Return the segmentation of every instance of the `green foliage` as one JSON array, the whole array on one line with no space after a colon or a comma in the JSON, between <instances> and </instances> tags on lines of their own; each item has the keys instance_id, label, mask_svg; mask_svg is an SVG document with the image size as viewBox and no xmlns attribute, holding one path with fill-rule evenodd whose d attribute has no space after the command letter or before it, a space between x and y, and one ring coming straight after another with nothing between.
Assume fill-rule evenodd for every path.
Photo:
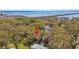
<instances>
[{"instance_id":1,"label":"green foliage","mask_svg":"<svg viewBox=\"0 0 79 59\"><path fill-rule=\"evenodd\" d=\"M63 48L67 49L68 48L72 48L72 43L73 39L72 39L71 35L70 35L65 32L64 33L64 29L60 27L58 28L54 28L53 30L53 34L50 41L48 45L50 48L58 48L62 49L60 48L64 49Z\"/></svg>"},{"instance_id":2,"label":"green foliage","mask_svg":"<svg viewBox=\"0 0 79 59\"><path fill-rule=\"evenodd\" d=\"M74 18L71 20L59 20L59 18L55 17L47 17L43 18L22 18L6 19L0 19L0 48L11 48L24 49L28 48L32 45L35 40L33 33L35 31L35 27L38 26L39 26L40 31L40 35L39 39L46 38L48 38L49 42L47 46L49 48L76 48L76 46L79 42L79 20ZM46 25L48 25L52 28L49 30L44 30L44 26Z\"/></svg>"}]
</instances>

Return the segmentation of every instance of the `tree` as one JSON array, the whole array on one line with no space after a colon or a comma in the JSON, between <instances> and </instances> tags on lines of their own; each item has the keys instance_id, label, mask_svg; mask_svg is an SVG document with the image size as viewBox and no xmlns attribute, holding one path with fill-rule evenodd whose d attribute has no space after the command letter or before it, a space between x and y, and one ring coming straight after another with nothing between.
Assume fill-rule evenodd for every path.
<instances>
[{"instance_id":1,"label":"tree","mask_svg":"<svg viewBox=\"0 0 79 59\"><path fill-rule=\"evenodd\" d=\"M61 48L59 49L63 48L62 49L72 48L72 43L73 39L72 36L65 32L64 28L57 26L58 27L54 27L51 32L52 33L53 33L51 37L50 39L49 37L50 41L48 45L49 48L56 48L54 49Z\"/></svg>"}]
</instances>

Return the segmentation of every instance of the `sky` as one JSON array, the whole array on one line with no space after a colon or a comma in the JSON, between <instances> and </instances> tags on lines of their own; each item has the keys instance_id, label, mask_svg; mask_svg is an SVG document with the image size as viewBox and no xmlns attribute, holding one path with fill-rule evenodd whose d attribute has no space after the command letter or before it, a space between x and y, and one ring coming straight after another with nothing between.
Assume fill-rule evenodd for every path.
<instances>
[{"instance_id":1,"label":"sky","mask_svg":"<svg viewBox=\"0 0 79 59\"><path fill-rule=\"evenodd\" d=\"M58 10L63 9L61 10L66 9L68 10L69 8L69 10L72 9L79 9L78 7L79 7L78 3L79 5L79 0L0 0L0 10L53 10L51 9L56 10Z\"/></svg>"}]
</instances>

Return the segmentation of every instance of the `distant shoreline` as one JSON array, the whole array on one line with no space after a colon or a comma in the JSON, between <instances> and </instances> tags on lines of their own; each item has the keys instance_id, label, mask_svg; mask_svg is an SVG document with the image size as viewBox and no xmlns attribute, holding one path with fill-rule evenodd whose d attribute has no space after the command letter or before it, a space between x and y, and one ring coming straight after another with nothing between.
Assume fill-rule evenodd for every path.
<instances>
[{"instance_id":1,"label":"distant shoreline","mask_svg":"<svg viewBox=\"0 0 79 59\"><path fill-rule=\"evenodd\" d=\"M35 15L31 14L33 15L26 15L16 14L12 14L0 13L0 19L3 18L34 18L47 17L60 17L61 19L61 17L74 18L75 16L71 17L66 17L68 16L72 15L70 16L75 15L77 15L78 14L78 16L76 16L78 18L79 18L79 13L79 12L75 13L65 13L59 14L53 15L55 14L51 15L53 14L49 15L41 15L43 14ZM20 11L19 10L19 12L20 12ZM62 10L62 12L63 12L63 11ZM30 11L30 13L31 13L31 12Z\"/></svg>"},{"instance_id":2,"label":"distant shoreline","mask_svg":"<svg viewBox=\"0 0 79 59\"><path fill-rule=\"evenodd\" d=\"M49 16L58 15L65 14L78 13L77 15L75 14L76 15L71 15L74 16L79 16L79 11L79 10L57 10L57 11L55 10L49 11L50 10L46 11L48 10L44 11L14 11L16 10L12 11L8 11L5 10L1 11L0 12L1 13L9 15L16 15L29 17L36 17ZM69 16L70 15L68 15L68 16ZM66 16L67 16L67 15L66 15Z\"/></svg>"}]
</instances>

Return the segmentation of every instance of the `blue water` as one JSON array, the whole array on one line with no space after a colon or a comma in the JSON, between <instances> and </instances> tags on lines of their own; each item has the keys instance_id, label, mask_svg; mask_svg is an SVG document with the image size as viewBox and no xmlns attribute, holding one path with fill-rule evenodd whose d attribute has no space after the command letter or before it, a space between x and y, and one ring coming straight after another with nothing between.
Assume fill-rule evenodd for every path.
<instances>
[{"instance_id":1,"label":"blue water","mask_svg":"<svg viewBox=\"0 0 79 59\"><path fill-rule=\"evenodd\" d=\"M60 11L62 10L58 11L0 11L0 13L4 13L10 15L22 15L30 17L34 17L45 16L50 16L63 14L74 13L79 13L79 10L75 11L68 10L70 11L66 10L68 11L62 11L64 10ZM71 15L65 15L61 17L79 17L79 14L75 14Z\"/></svg>"}]
</instances>

